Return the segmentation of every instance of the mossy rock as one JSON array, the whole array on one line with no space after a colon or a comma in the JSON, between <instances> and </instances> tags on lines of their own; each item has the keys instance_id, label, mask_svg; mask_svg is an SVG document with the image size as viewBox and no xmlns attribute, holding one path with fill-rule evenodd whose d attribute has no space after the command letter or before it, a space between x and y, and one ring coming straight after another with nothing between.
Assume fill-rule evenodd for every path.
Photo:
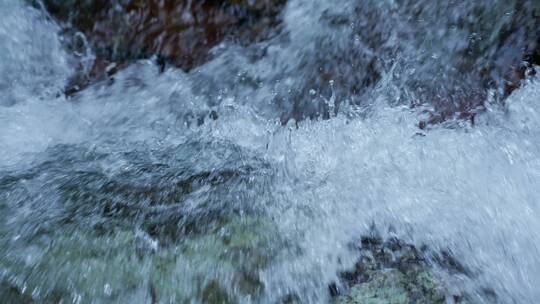
<instances>
[{"instance_id":1,"label":"mossy rock","mask_svg":"<svg viewBox=\"0 0 540 304\"><path fill-rule=\"evenodd\" d=\"M425 304L436 303L445 303L445 298L441 291L442 285L435 275L427 270L425 270L413 277L411 277L396 269L390 269L373 272L369 275L370 279L366 282L353 285L347 293L339 296L334 299L333 303L338 304L396 304L421 303Z\"/></svg>"},{"instance_id":2,"label":"mossy rock","mask_svg":"<svg viewBox=\"0 0 540 304\"><path fill-rule=\"evenodd\" d=\"M336 304L404 304L411 303L408 292L403 285L405 278L403 274L396 270L390 270L377 273L373 277L369 282L355 285L351 288L347 294L338 297L332 302Z\"/></svg>"},{"instance_id":3,"label":"mossy rock","mask_svg":"<svg viewBox=\"0 0 540 304\"><path fill-rule=\"evenodd\" d=\"M160 248L141 249L141 244L147 236L139 232L125 231L110 232L105 235L79 228L71 227L72 233L59 232L34 238L31 245L13 244L7 239L2 239L2 244L0 263L0 298L34 301L70 301L77 295L83 303L94 302L124 301L137 294L150 300L157 299L167 302L199 299L206 303L235 303L238 296L248 296L254 299L263 294L264 286L257 273L269 266L272 259L272 251L269 243L272 224L262 219L244 219L240 218L221 228L231 231L233 241L227 241L221 233L189 238L177 246ZM242 233L252 228L255 233ZM229 293L228 290L236 290L236 294ZM193 268L190 274L185 269ZM233 234L239 232L238 238Z\"/></svg>"},{"instance_id":4,"label":"mossy rock","mask_svg":"<svg viewBox=\"0 0 540 304\"><path fill-rule=\"evenodd\" d=\"M228 304L233 303L229 297L228 293L220 286L218 282L212 281L205 287L202 293L202 302L210 304Z\"/></svg>"},{"instance_id":5,"label":"mossy rock","mask_svg":"<svg viewBox=\"0 0 540 304\"><path fill-rule=\"evenodd\" d=\"M0 180L0 277L0 298L41 302L73 301L74 297L79 297L82 303L132 302L133 298L150 302L171 303L220 299L229 299L234 302L243 297L258 298L266 289L259 274L271 265L275 251L280 248L276 224L257 207L252 195L242 195L249 191L264 191L265 180L272 177L265 164L232 146L221 146L205 149L204 145L186 143L170 151L153 153L152 157L136 152L123 155L123 159L130 163L129 170L123 170L117 174L105 175L96 164L106 159L107 155L69 146L57 146L42 155L48 160L20 172L6 173ZM200 205L183 209L183 202L190 198L199 200ZM194 168L190 153L196 153L200 163ZM235 190L230 183L247 185ZM209 174L207 167L211 167L215 170ZM47 198L47 204L43 205L43 197Z\"/></svg>"},{"instance_id":6,"label":"mossy rock","mask_svg":"<svg viewBox=\"0 0 540 304\"><path fill-rule=\"evenodd\" d=\"M412 303L425 304L446 302L447 291L444 283L437 274L433 265L425 258L426 252L396 239L384 240L378 237L364 237L360 243L359 248L361 256L353 271L341 273L342 280L347 290L341 293L337 292L337 287L333 287L334 293L333 303L338 304L368 303L377 304L401 304ZM463 268L455 261L446 263L456 265L452 271Z\"/></svg>"}]
</instances>

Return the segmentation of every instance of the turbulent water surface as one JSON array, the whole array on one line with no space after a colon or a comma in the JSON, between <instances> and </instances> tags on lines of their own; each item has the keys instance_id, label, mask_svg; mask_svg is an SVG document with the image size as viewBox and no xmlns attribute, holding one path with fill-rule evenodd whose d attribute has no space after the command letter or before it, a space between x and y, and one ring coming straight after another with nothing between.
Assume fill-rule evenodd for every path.
<instances>
[{"instance_id":1,"label":"turbulent water surface","mask_svg":"<svg viewBox=\"0 0 540 304\"><path fill-rule=\"evenodd\" d=\"M486 87L484 108L472 124L466 119L421 130L417 123L441 103L422 99L452 90L459 91L459 99L475 98L474 85L483 81L454 67L464 64L480 68L488 57L509 51L477 43L489 55L460 60L472 34L481 32L486 40L503 25L512 10L513 1L496 1L479 10L467 1L441 8L420 0L425 9L415 13L423 25L406 20L408 1L290 0L284 9L282 33L248 47L225 42L212 49L214 59L188 72L171 67L162 72L153 59L136 61L116 74L112 82L95 84L68 98L62 92L78 61L62 45L60 26L43 11L22 1L0 0L0 296L15 302L138 303L158 302L323 303L330 301L329 283L340 282L339 273L353 267L359 253L350 245L375 229L384 237L392 236L432 252L448 252L467 269L466 275L434 267L444 284L449 303L453 295L466 294L477 303L536 303L540 297L540 82L532 76L502 104L496 86ZM479 12L494 22L459 28L451 25L467 11Z\"/></svg>"}]
</instances>

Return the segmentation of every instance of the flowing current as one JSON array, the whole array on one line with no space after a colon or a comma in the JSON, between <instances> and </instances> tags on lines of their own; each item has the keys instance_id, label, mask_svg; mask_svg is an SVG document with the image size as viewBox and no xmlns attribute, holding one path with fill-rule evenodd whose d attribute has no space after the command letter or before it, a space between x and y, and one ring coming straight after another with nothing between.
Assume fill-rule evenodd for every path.
<instances>
[{"instance_id":1,"label":"flowing current","mask_svg":"<svg viewBox=\"0 0 540 304\"><path fill-rule=\"evenodd\" d=\"M470 293L479 304L494 301L482 291L490 288L500 303L537 303L540 296L540 82L532 76L502 104L495 102L497 92L489 92L486 110L478 115L473 126L466 122L420 130L417 123L426 112L407 106L409 78L415 83L437 78L446 83L460 73L445 68L461 42L462 32L445 28L453 15L469 8L465 2L444 16L434 14L419 31L402 19L394 1L365 1L366 7L387 13L378 28L385 38L376 49L365 43L370 26L349 21L357 1L290 0L283 11L283 33L247 48L224 42L213 49L214 59L188 73L172 67L161 72L152 59L137 61L119 72L112 83L92 85L69 99L61 93L77 65L62 45L59 26L42 11L21 1L0 0L0 294L7 298L20 292L29 301L89 303L216 302L216 296L240 303L279 303L290 299L303 303L324 303L330 301L329 284L339 281L339 273L353 267L359 253L350 245L376 228L383 237L393 236L414 245L451 253L471 275L440 273L449 294ZM377 80L355 97L344 97L332 78L325 89L308 77L332 58L363 58L369 61L375 51L386 52L388 61L382 62ZM352 83L366 81L369 68L360 64L349 67L349 75L339 75ZM322 107L329 110L329 119L297 120L299 108L307 115ZM504 22L506 3L492 7L493 20ZM307 88L307 94L286 94L298 87ZM466 90L469 78L455 82Z\"/></svg>"}]
</instances>

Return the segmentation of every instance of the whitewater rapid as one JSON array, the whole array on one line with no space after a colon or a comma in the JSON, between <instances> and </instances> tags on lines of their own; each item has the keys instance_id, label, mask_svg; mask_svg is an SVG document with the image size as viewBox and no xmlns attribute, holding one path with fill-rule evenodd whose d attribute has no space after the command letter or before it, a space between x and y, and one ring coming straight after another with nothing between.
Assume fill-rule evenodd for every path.
<instances>
[{"instance_id":1,"label":"whitewater rapid","mask_svg":"<svg viewBox=\"0 0 540 304\"><path fill-rule=\"evenodd\" d=\"M358 254L348 245L375 227L384 236L395 236L417 246L427 245L433 252L446 250L472 272L472 277L446 275L446 283L451 290L481 294L481 288L492 288L502 303L536 303L540 296L540 109L540 80L530 79L507 99L504 107L494 103L478 116L474 127L464 121L459 128L434 127L426 132L417 128L422 112L397 105L402 96L395 94L391 75L386 75L370 95L365 107L340 107L339 113L327 120L309 120L283 125L268 97L276 93L269 88L204 95L195 83L215 71L216 79L225 74L246 63L245 75L266 70L268 79L279 73L293 74L295 70L263 61L256 67L245 62L241 55L231 68L228 62L238 50L233 48L193 73L187 73L171 68L161 74L152 60L140 61L119 72L113 84L91 86L72 99L60 94L72 70L71 59L62 49L57 26L38 11L15 1L1 1L0 9L0 178L25 172L46 162L62 162L63 147L76 147L83 151L65 149L82 160L65 163L75 171L90 167L111 177L133 165L126 154L141 153L143 161L168 163L167 156L162 159L158 151L172 151L170 166L174 167L173 158L177 157L199 169L227 168L227 164L205 149L185 152L190 143L206 143L214 149L242 151L231 167L247 164L258 171L253 192L243 197L275 224L268 247L277 251L270 265L257 269L265 289L258 301L248 297L242 300L272 303L289 294L296 294L306 302L317 303L328 301L328 284L338 279L338 272L352 267ZM54 187L46 183L49 173L52 179L69 173L58 168L38 178L28 178L25 190L10 190L0 195L7 221L2 223L2 239L12 245L3 252L26 252L28 266L39 261L39 245L17 243L17 227L29 227L30 221L40 219L30 207L15 208L21 197L40 197L31 203L41 205L40 212L55 212ZM179 276L192 272L204 276L230 280L228 269L198 260L199 265L175 269ZM285 16L299 24L308 24L307 7L298 8L304 1L292 1ZM2 265L0 274L18 284L22 279ZM275 47L273 59L295 55ZM337 102L334 95L321 97L329 108ZM103 160L84 160L91 153L104 154ZM178 284L189 290L191 281L179 279ZM195 195L190 208L200 208ZM242 184L237 193L245 193L249 187ZM277 245L277 239L284 239L288 246ZM291 40L300 44L304 40L293 36ZM218 113L217 119L211 118L210 111ZM146 272L143 266L134 272Z\"/></svg>"}]
</instances>

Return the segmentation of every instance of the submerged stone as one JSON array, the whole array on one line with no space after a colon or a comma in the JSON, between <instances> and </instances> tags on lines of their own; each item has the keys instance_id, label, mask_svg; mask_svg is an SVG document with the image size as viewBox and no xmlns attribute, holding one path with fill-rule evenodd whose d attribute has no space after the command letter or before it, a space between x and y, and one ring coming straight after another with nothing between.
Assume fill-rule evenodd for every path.
<instances>
[{"instance_id":1,"label":"submerged stone","mask_svg":"<svg viewBox=\"0 0 540 304\"><path fill-rule=\"evenodd\" d=\"M144 301L155 303L169 303L187 301L202 301L208 303L237 303L241 297L257 298L265 288L258 272L270 266L276 250L283 246L278 239L275 224L257 205L265 203L260 195L256 202L254 193L261 194L267 191L264 186L272 175L264 163L237 147L224 144L211 147L202 143L187 143L167 151L128 152L111 155L77 147L61 145L47 151L48 161L33 165L26 171L15 174L6 173L0 180L0 298L46 302L77 301L87 303ZM110 156L124 161L124 167L104 172L100 164L107 163ZM197 155L200 163L192 163L192 155Z\"/></svg>"},{"instance_id":2,"label":"submerged stone","mask_svg":"<svg viewBox=\"0 0 540 304\"><path fill-rule=\"evenodd\" d=\"M204 303L227 304L231 303L231 301L226 291L220 286L218 282L214 281L213 281L207 285L203 291L202 296L202 302Z\"/></svg>"}]
</instances>

